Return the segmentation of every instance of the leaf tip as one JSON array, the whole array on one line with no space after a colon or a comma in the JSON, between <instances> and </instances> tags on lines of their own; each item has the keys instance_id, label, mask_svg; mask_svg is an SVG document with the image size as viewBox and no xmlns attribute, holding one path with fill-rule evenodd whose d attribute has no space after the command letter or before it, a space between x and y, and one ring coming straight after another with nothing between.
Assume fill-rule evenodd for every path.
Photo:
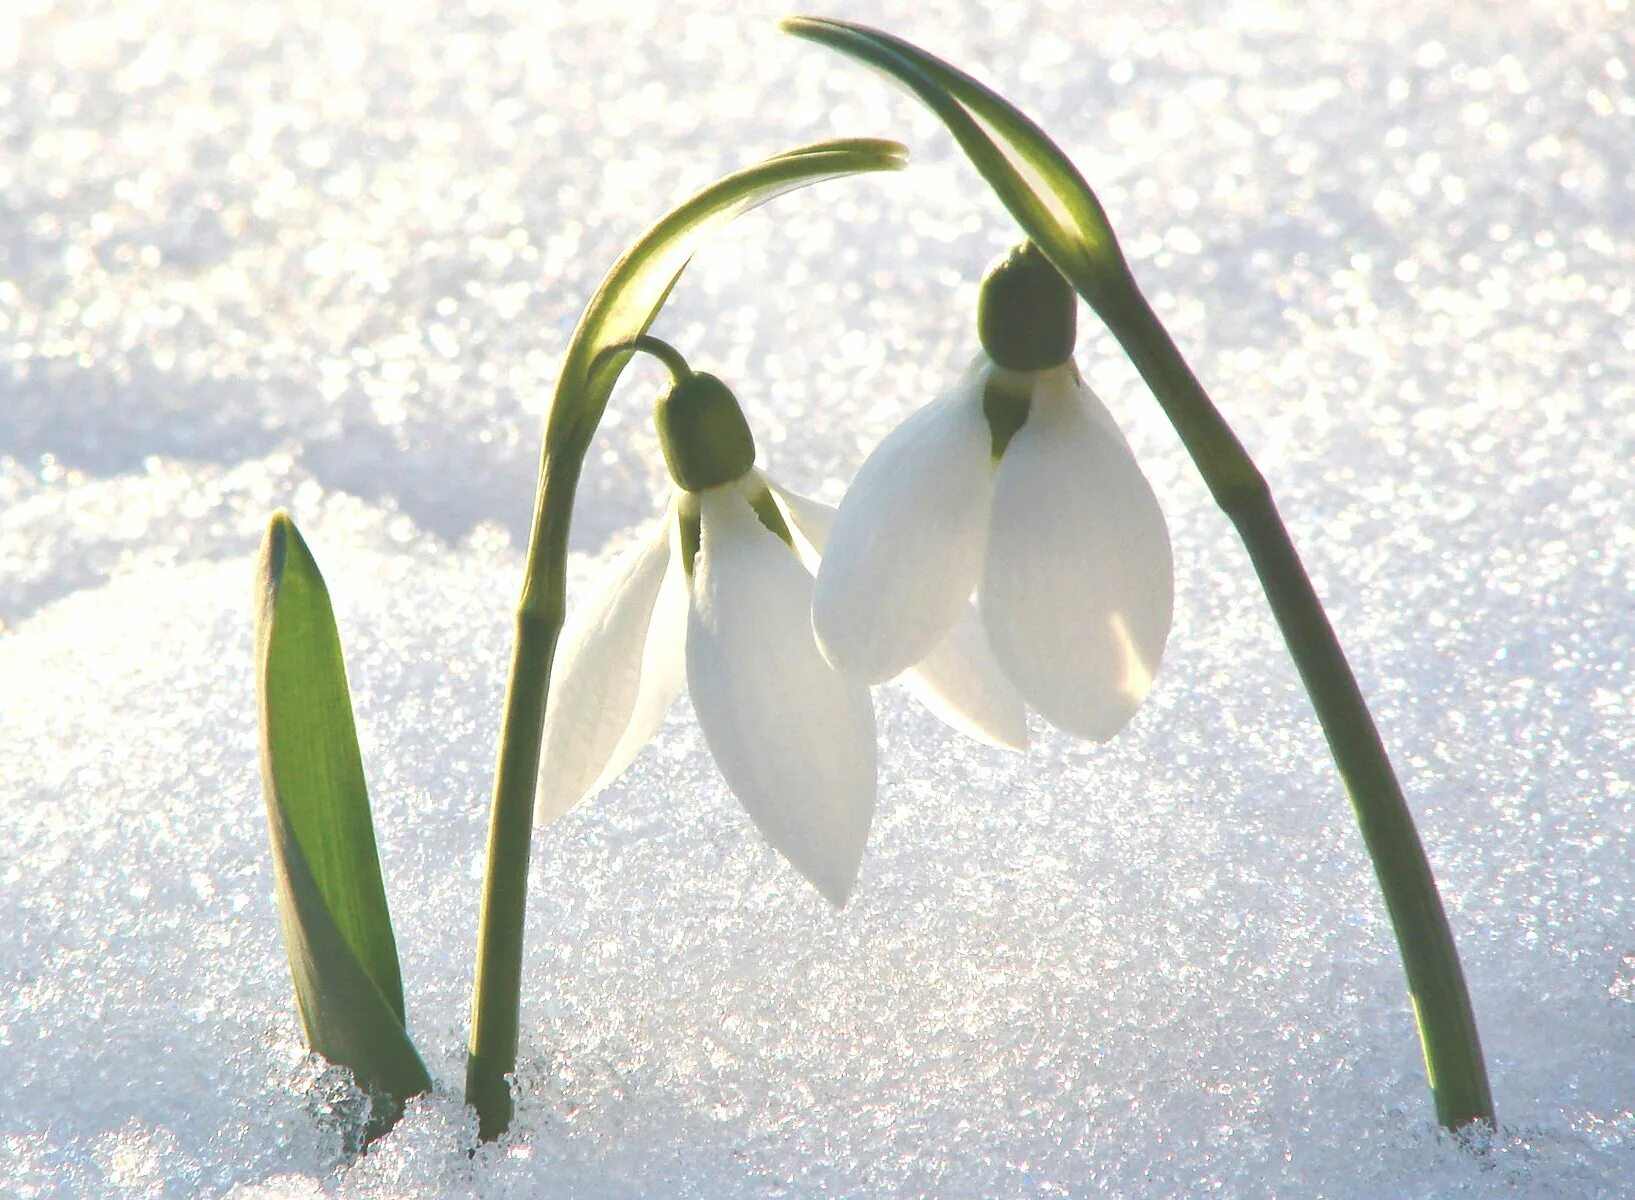
<instances>
[{"instance_id":1,"label":"leaf tip","mask_svg":"<svg viewBox=\"0 0 1635 1200\"><path fill-rule=\"evenodd\" d=\"M847 29L849 23L829 18L796 14L781 18L778 23L778 28L783 32L798 36L810 37L826 30Z\"/></svg>"},{"instance_id":2,"label":"leaf tip","mask_svg":"<svg viewBox=\"0 0 1635 1200\"><path fill-rule=\"evenodd\" d=\"M909 152L906 146L892 139L874 138L852 138L820 143L817 148L827 152L837 152L858 156L851 170L862 171L904 170L909 164Z\"/></svg>"},{"instance_id":3,"label":"leaf tip","mask_svg":"<svg viewBox=\"0 0 1635 1200\"><path fill-rule=\"evenodd\" d=\"M287 511L280 507L269 519L259 553L256 580L257 626L264 636L269 632L276 613L280 593L287 582L294 580L324 590L322 576L297 526Z\"/></svg>"},{"instance_id":4,"label":"leaf tip","mask_svg":"<svg viewBox=\"0 0 1635 1200\"><path fill-rule=\"evenodd\" d=\"M274 511L269 520L268 533L283 532L293 528L294 523L287 510L280 508Z\"/></svg>"},{"instance_id":5,"label":"leaf tip","mask_svg":"<svg viewBox=\"0 0 1635 1200\"><path fill-rule=\"evenodd\" d=\"M291 535L299 536L291 519L285 510L277 509L269 520L260 548L257 572L257 593L264 611L268 611L284 575Z\"/></svg>"}]
</instances>

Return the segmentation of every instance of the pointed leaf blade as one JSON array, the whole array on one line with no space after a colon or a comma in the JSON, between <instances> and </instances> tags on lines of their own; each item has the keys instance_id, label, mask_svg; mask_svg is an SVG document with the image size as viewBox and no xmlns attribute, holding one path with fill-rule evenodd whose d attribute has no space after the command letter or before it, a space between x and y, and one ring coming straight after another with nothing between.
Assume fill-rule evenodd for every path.
<instances>
[{"instance_id":1,"label":"pointed leaf blade","mask_svg":"<svg viewBox=\"0 0 1635 1200\"><path fill-rule=\"evenodd\" d=\"M430 1087L430 1079L406 1032L400 969L380 869L340 643L326 587L312 555L291 520L281 512L272 517L263 545L259 571L256 640L261 761L281 925L305 1036L311 1049L354 1072L359 1086L378 1100L369 1135L385 1131L400 1112L403 1100Z\"/></svg>"}]
</instances>

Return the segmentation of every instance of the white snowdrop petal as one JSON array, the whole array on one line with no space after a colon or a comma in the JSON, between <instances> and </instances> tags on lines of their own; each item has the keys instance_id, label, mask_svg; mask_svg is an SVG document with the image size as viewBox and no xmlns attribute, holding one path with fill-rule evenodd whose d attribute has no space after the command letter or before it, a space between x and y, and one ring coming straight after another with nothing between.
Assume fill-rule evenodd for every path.
<instances>
[{"instance_id":1,"label":"white snowdrop petal","mask_svg":"<svg viewBox=\"0 0 1635 1200\"><path fill-rule=\"evenodd\" d=\"M1166 642L1173 609L1173 565L1166 525L1157 500L1120 433L1092 412L1102 407L1091 393L1036 390L1029 418L1007 448L998 472L988 550L978 601L996 659L1030 706L1059 728L1095 740L1109 739L1128 721L1146 695Z\"/></svg>"},{"instance_id":2,"label":"white snowdrop petal","mask_svg":"<svg viewBox=\"0 0 1635 1200\"><path fill-rule=\"evenodd\" d=\"M1025 750L1028 744L1025 703L997 665L974 607L968 603L951 631L919 664L899 677L912 694L938 718L969 737L1006 749ZM817 567L835 518L833 507L769 483L809 569Z\"/></svg>"},{"instance_id":3,"label":"white snowdrop petal","mask_svg":"<svg viewBox=\"0 0 1635 1200\"><path fill-rule=\"evenodd\" d=\"M688 594L676 523L669 521L671 544L668 564L655 602L643 650L638 689L628 723L604 768L588 792L594 794L618 778L658 731L685 678L685 639L687 626Z\"/></svg>"},{"instance_id":4,"label":"white snowdrop petal","mask_svg":"<svg viewBox=\"0 0 1635 1200\"><path fill-rule=\"evenodd\" d=\"M674 557L670 540L674 518L668 516L657 533L621 557L598 594L571 618L560 639L553 667L543 730L541 761L534 818L539 825L552 821L621 774L658 725L680 685L685 606L684 583L666 583Z\"/></svg>"},{"instance_id":5,"label":"white snowdrop petal","mask_svg":"<svg viewBox=\"0 0 1635 1200\"><path fill-rule=\"evenodd\" d=\"M995 659L977 611L969 603L951 631L925 658L901 677L903 684L938 718L967 736L1003 749L1026 751L1029 741L1025 703Z\"/></svg>"},{"instance_id":6,"label":"white snowdrop petal","mask_svg":"<svg viewBox=\"0 0 1635 1200\"><path fill-rule=\"evenodd\" d=\"M1088 416L1096 429L1105 433L1128 451L1128 442L1123 431L1107 408L1084 382L1075 364L1070 361L1061 366L1037 372L1032 392L1035 402L1048 408L1064 404L1078 409Z\"/></svg>"},{"instance_id":7,"label":"white snowdrop petal","mask_svg":"<svg viewBox=\"0 0 1635 1200\"><path fill-rule=\"evenodd\" d=\"M825 655L838 666L874 683L895 676L929 654L959 619L980 574L994 477L990 431L982 409L982 369L972 369L954 390L920 410L885 438L860 469L837 513L814 591L813 622Z\"/></svg>"},{"instance_id":8,"label":"white snowdrop petal","mask_svg":"<svg viewBox=\"0 0 1635 1200\"><path fill-rule=\"evenodd\" d=\"M704 736L725 780L767 840L837 907L846 902L859 868L875 803L876 755L873 710L867 686L834 670L818 650L810 625L811 578L789 547L764 527L743 498L729 486L701 493L701 541L694 567L686 656L688 686Z\"/></svg>"}]
</instances>

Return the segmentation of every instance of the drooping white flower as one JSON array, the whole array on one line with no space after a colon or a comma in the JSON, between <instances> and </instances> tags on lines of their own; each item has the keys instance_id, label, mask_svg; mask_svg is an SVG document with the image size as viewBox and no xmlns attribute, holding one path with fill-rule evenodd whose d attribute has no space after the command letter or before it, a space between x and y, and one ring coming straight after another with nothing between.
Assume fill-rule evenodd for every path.
<instances>
[{"instance_id":1,"label":"drooping white flower","mask_svg":"<svg viewBox=\"0 0 1635 1200\"><path fill-rule=\"evenodd\" d=\"M723 776L767 841L837 906L844 903L856 879L872 815L876 788L875 724L868 683L835 669L819 651L811 626L812 573L832 509L775 487L751 467L722 483L713 482L754 459L751 443L746 455L703 474L671 461L678 482L713 484L679 489L658 529L619 561L602 591L565 627L553 669L544 727L535 820L549 822L620 776L656 731L685 679L705 740ZM973 613L966 634L933 649L916 688L940 715L979 737L1005 746L1026 743L1025 710L979 637ZM728 423L715 406L689 428Z\"/></svg>"},{"instance_id":2,"label":"drooping white flower","mask_svg":"<svg viewBox=\"0 0 1635 1200\"><path fill-rule=\"evenodd\" d=\"M1174 564L1163 514L1119 427L1071 363L1071 307L1065 332L1053 331L1052 366L1008 370L981 353L957 385L890 433L863 464L839 509L814 590L813 622L823 652L834 665L869 680L886 679L921 661L960 622L974 591L986 639L1005 674L1029 705L1055 726L1096 741L1111 738L1129 720L1148 692L1171 625ZM1025 331L1037 337L1037 318Z\"/></svg>"}]
</instances>

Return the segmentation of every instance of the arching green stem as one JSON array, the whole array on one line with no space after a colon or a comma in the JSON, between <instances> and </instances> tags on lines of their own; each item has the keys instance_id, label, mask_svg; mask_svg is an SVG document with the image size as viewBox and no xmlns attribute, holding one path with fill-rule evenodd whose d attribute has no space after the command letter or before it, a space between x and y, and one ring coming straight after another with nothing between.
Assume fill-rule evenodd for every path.
<instances>
[{"instance_id":1,"label":"arching green stem","mask_svg":"<svg viewBox=\"0 0 1635 1200\"><path fill-rule=\"evenodd\" d=\"M860 172L899 169L907 158L900 144L885 141L856 139L817 144L781 154L716 182L654 223L611 269L576 327L547 419L539 483L500 734L479 926L465 1097L478 1113L480 1138L492 1140L508 1129L512 1113L509 1078L516 1064L529 854L548 680L565 610L566 555L573 500L585 456L618 376L704 236L746 210L802 185Z\"/></svg>"},{"instance_id":2,"label":"arching green stem","mask_svg":"<svg viewBox=\"0 0 1635 1200\"><path fill-rule=\"evenodd\" d=\"M1101 205L1072 163L1034 123L983 84L902 39L861 25L800 16L783 22L785 30L855 58L902 83L941 120L1028 236L1111 329L1153 392L1214 496L1244 542L1330 746L1374 867L1399 944L1438 1118L1449 1129L1494 1122L1493 1104L1469 995L1437 887L1404 797L1350 667L1259 472L1192 373L1136 285Z\"/></svg>"},{"instance_id":3,"label":"arching green stem","mask_svg":"<svg viewBox=\"0 0 1635 1200\"><path fill-rule=\"evenodd\" d=\"M1212 494L1242 539L1326 737L1352 806L1397 938L1439 1122L1452 1131L1477 1122L1494 1126L1494 1108L1471 1002L1437 885L1405 798L1354 675L1260 473L1217 413L1151 308L1132 282L1124 303L1099 310L1182 435Z\"/></svg>"}]
</instances>

